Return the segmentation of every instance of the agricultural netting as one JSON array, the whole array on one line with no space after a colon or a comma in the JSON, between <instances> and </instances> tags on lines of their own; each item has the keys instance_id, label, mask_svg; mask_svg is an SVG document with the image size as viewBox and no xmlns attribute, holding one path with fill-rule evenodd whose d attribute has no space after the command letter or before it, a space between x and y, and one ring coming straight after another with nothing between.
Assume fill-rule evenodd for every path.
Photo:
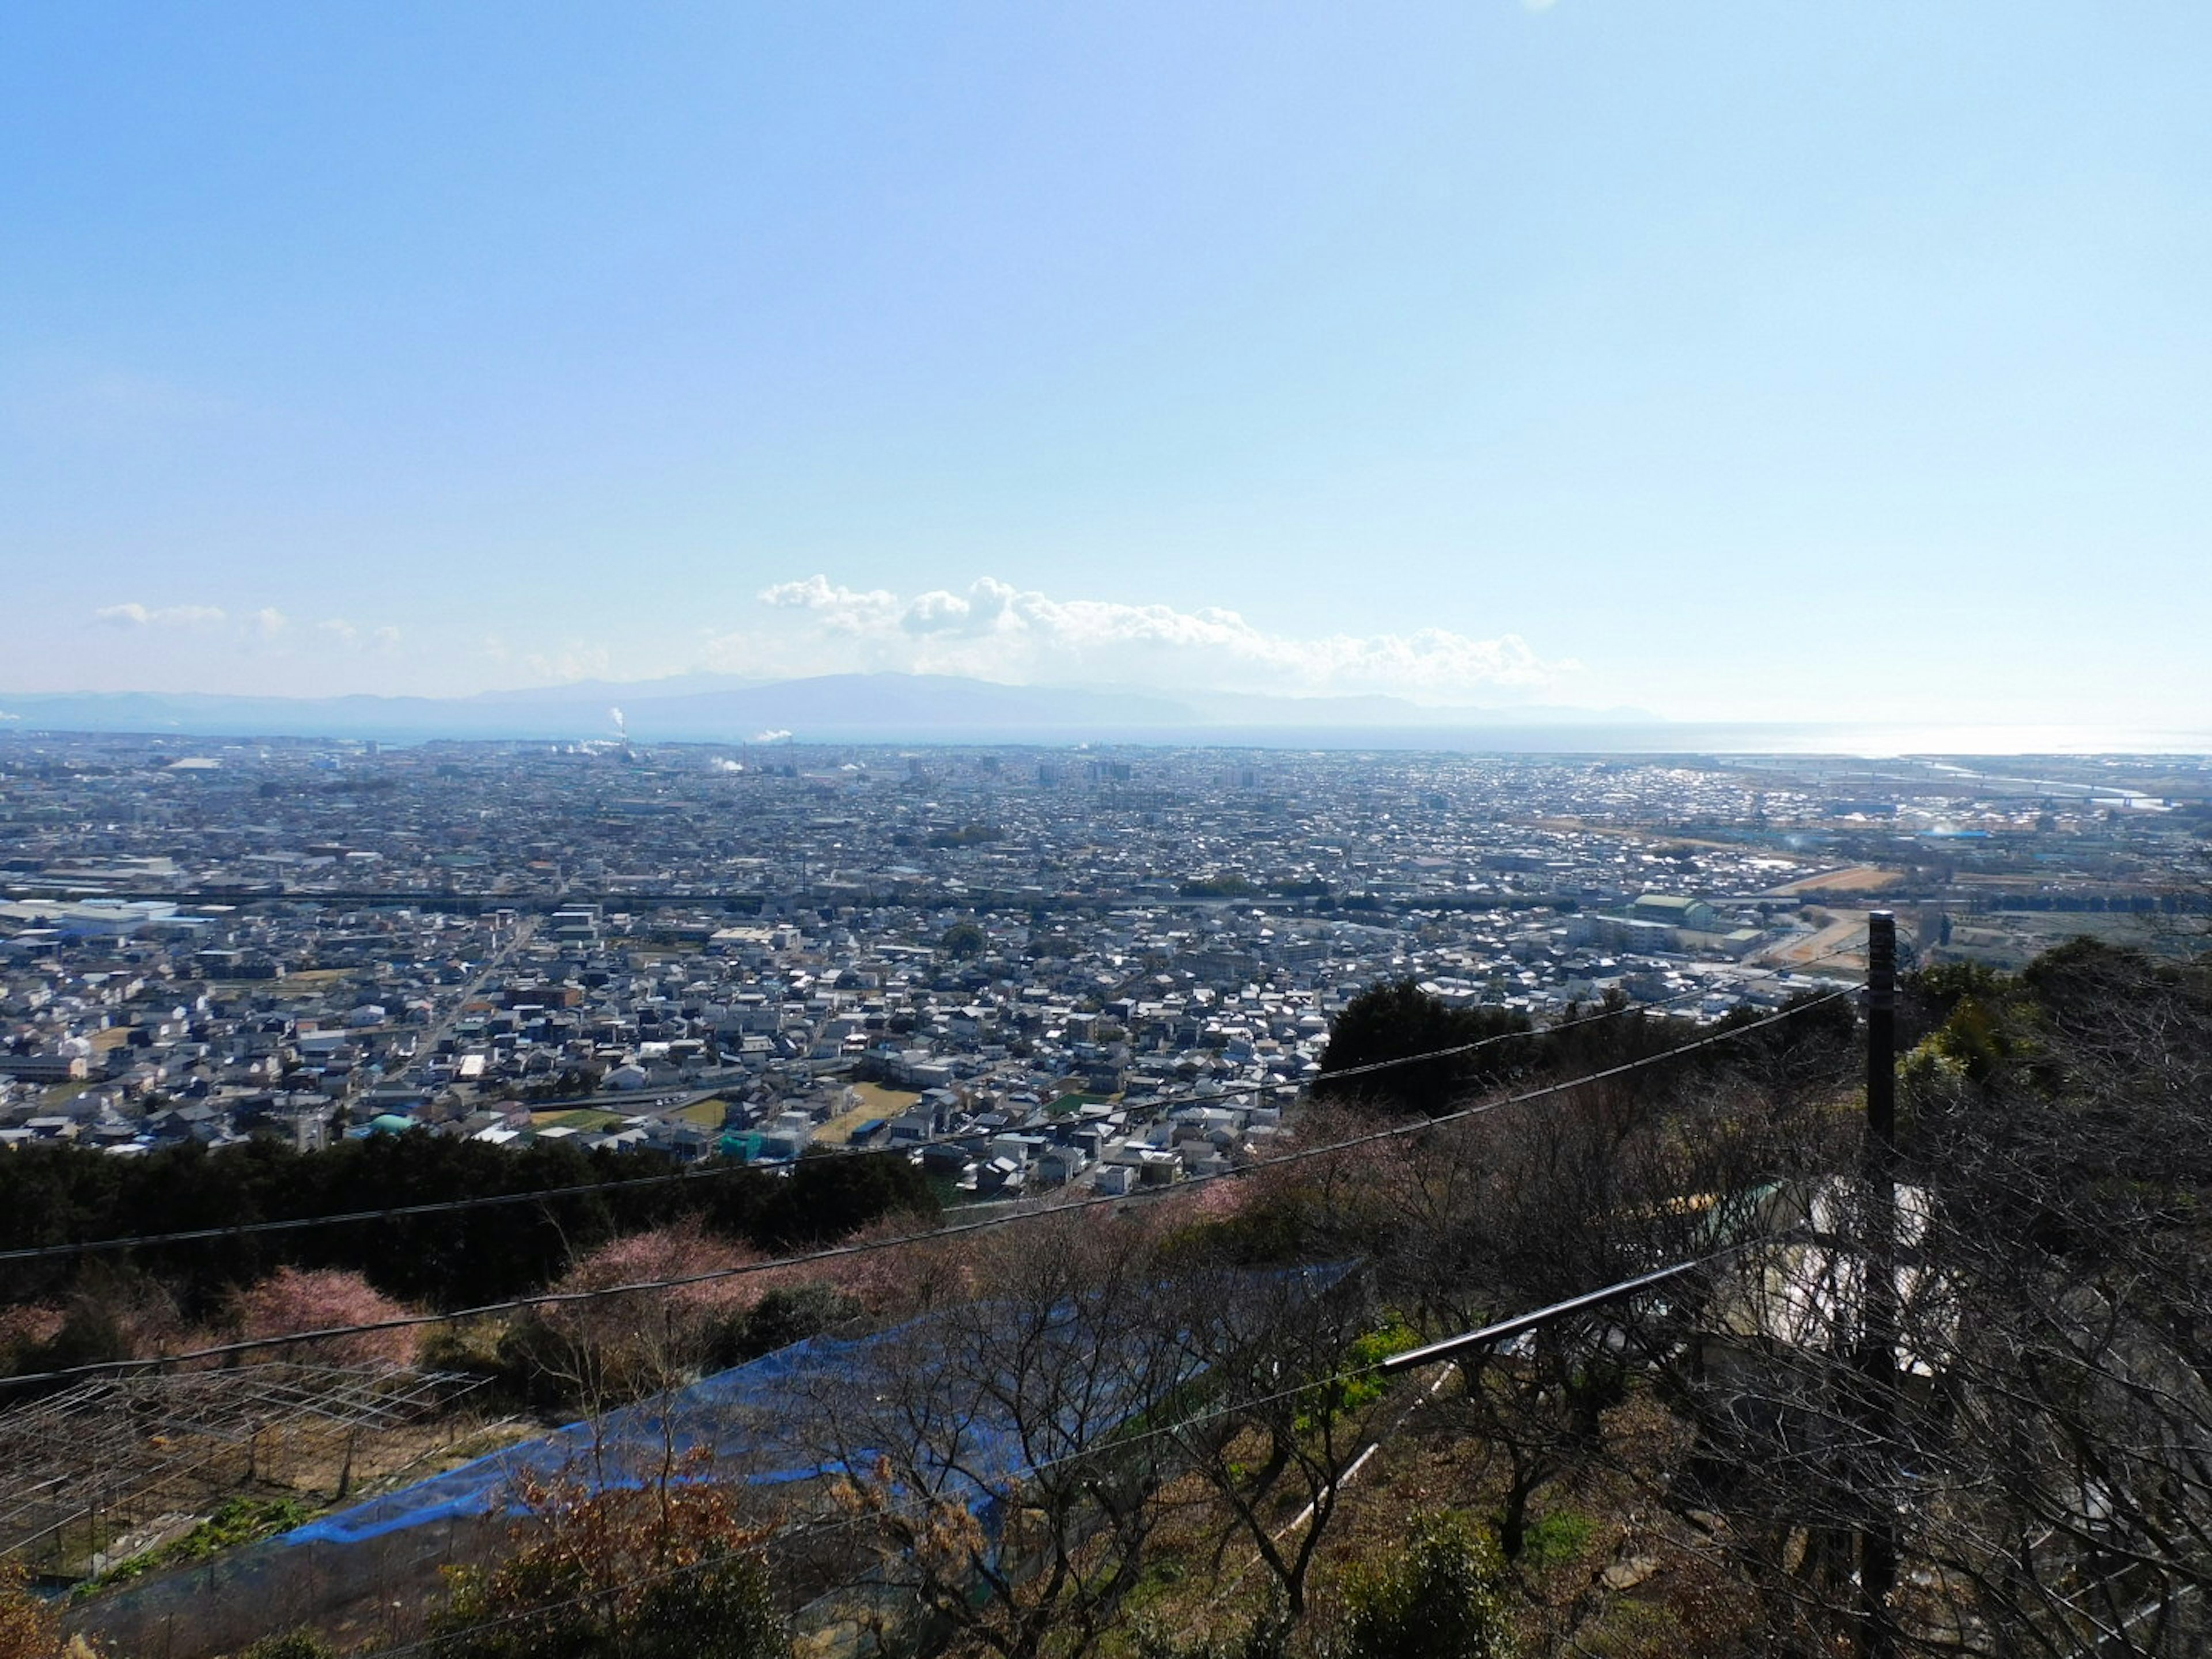
<instances>
[{"instance_id":1,"label":"agricultural netting","mask_svg":"<svg viewBox=\"0 0 2212 1659\"><path fill-rule=\"evenodd\" d=\"M323 1517L279 1538L280 1544L360 1543L403 1529L444 1522L450 1516L479 1516L507 1512L527 1486L566 1482L590 1492L646 1483L678 1467L696 1472L690 1476L769 1484L812 1478L823 1471L805 1426L817 1402L856 1386L908 1327L854 1340L811 1339L667 1394L568 1425L544 1437L493 1452L434 1478Z\"/></svg>"},{"instance_id":2,"label":"agricultural netting","mask_svg":"<svg viewBox=\"0 0 2212 1659\"><path fill-rule=\"evenodd\" d=\"M1038 1468L1139 1436L1174 1413L1207 1410L1203 1379L1211 1358L1293 1305L1336 1291L1352 1270L1347 1265L1215 1273L1102 1308L1066 1304L1042 1310L963 1304L857 1338L816 1337L691 1383L474 1459L445 1473L346 1508L229 1556L101 1598L71 1622L129 1653L184 1659L348 1608L350 1630L374 1636L380 1617L402 1630L445 1567L497 1558L532 1490L588 1494L677 1478L775 1488L896 1462L901 1483L970 1508L991 1531L1005 1491Z\"/></svg>"}]
</instances>

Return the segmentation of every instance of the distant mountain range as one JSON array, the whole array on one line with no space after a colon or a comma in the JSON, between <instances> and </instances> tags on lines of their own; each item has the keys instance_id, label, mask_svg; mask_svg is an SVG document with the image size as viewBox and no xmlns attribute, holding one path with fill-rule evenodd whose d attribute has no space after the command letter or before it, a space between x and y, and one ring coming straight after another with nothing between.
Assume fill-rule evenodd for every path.
<instances>
[{"instance_id":1,"label":"distant mountain range","mask_svg":"<svg viewBox=\"0 0 2212 1659\"><path fill-rule=\"evenodd\" d=\"M1597 711L1547 707L1432 708L1386 696L1297 698L1110 688L1021 687L951 677L881 673L832 675L766 683L702 673L632 683L595 681L457 698L358 696L302 698L146 693L0 694L0 731L171 733L191 736L349 738L411 742L437 738L583 740L627 735L639 741L758 742L788 738L796 741L1227 740L1247 731L1258 741L1279 742L1291 733L1428 732L1653 723L1653 717L1633 709Z\"/></svg>"}]
</instances>

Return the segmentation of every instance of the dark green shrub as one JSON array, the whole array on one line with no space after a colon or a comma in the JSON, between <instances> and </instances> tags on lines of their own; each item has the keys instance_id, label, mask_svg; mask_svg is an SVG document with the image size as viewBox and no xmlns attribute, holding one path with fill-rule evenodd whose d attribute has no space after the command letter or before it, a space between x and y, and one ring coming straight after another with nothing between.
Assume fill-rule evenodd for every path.
<instances>
[{"instance_id":1,"label":"dark green shrub","mask_svg":"<svg viewBox=\"0 0 2212 1659\"><path fill-rule=\"evenodd\" d=\"M1327 1648L1331 1659L1505 1659L1516 1650L1501 1586L1502 1571L1494 1545L1462 1514L1442 1510L1417 1518L1407 1549L1384 1566L1354 1571L1341 1588L1341 1612Z\"/></svg>"}]
</instances>

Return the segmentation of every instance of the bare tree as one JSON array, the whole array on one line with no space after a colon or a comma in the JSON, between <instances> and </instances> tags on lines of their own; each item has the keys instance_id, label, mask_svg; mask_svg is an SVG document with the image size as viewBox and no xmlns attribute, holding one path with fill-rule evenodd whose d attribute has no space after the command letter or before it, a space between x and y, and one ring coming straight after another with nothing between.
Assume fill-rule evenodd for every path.
<instances>
[{"instance_id":1,"label":"bare tree","mask_svg":"<svg viewBox=\"0 0 2212 1659\"><path fill-rule=\"evenodd\" d=\"M1843 1173L1797 1204L1796 1228L1747 1260L1722 1300L1735 1315L1677 1376L1699 1451L1674 1500L1706 1517L1746 1572L1767 1591L1775 1628L1803 1651L2070 1655L2202 1652L2209 1637L2204 1587L2212 1583L2212 1250L2203 1201L2212 1188L2205 1121L2212 1073L2212 981L2204 970L2081 945L2040 959L2018 983L1979 982L1937 1012L1937 1031L1906 1069L1910 1131L1895 1194ZM1863 1605L1867 1538L1894 1550L1898 1587L1878 1607ZM1868 1347L1869 1301L1894 1331Z\"/></svg>"},{"instance_id":2,"label":"bare tree","mask_svg":"<svg viewBox=\"0 0 2212 1659\"><path fill-rule=\"evenodd\" d=\"M1157 1283L1153 1246L1143 1232L1096 1212L1033 1224L979 1249L979 1296L926 1315L862 1352L856 1372L810 1401L810 1431L823 1464L844 1471L833 1492L843 1520L866 1541L880 1641L912 1617L1011 1659L1085 1652L1104 1632L1139 1576L1158 1511L1152 1500L1171 1455L1166 1437L1146 1431L1176 1408L1191 1361Z\"/></svg>"},{"instance_id":3,"label":"bare tree","mask_svg":"<svg viewBox=\"0 0 2212 1659\"><path fill-rule=\"evenodd\" d=\"M1705 1069L1608 1080L1431 1129L1395 1144L1392 1158L1368 1171L1371 1196L1353 1225L1372 1241L1381 1292L1438 1335L1459 1333L1726 1248L1747 1194L1837 1157L1832 1111L1809 1086L1780 1088ZM1536 1499L1556 1480L1615 1462L1604 1430L1607 1414L1681 1345L1692 1309L1680 1295L1545 1322L1509 1343L1459 1352L1462 1387L1439 1407L1493 1460L1499 1546L1509 1563L1520 1557Z\"/></svg>"},{"instance_id":4,"label":"bare tree","mask_svg":"<svg viewBox=\"0 0 2212 1659\"><path fill-rule=\"evenodd\" d=\"M1394 1407L1395 1389L1374 1369L1382 1357L1410 1344L1411 1333L1394 1326L1375 1299L1370 1274L1334 1266L1194 1273L1179 1286L1183 1336L1206 1383L1176 1443L1188 1468L1200 1477L1224 1523L1217 1539L1213 1564L1220 1571L1232 1547L1249 1548L1286 1622L1296 1623L1307 1611L1313 1571L1341 1501L1346 1470L1364 1447L1372 1443Z\"/></svg>"},{"instance_id":5,"label":"bare tree","mask_svg":"<svg viewBox=\"0 0 2212 1659\"><path fill-rule=\"evenodd\" d=\"M594 1478L524 1479L514 1497L522 1514L512 1528L512 1550L495 1565L463 1569L452 1576L452 1601L435 1620L428 1650L439 1659L524 1659L555 1653L587 1659L619 1655L713 1659L775 1659L791 1651L788 1633L773 1600L760 1551L768 1534L742 1514L743 1487L716 1480L709 1457L695 1451L637 1484L607 1485Z\"/></svg>"}]
</instances>

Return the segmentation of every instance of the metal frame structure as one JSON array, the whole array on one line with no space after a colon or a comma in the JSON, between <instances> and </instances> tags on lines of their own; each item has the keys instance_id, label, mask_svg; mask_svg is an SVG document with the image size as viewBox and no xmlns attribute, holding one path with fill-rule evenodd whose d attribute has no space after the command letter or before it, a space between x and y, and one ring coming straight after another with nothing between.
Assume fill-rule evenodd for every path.
<instances>
[{"instance_id":1,"label":"metal frame structure","mask_svg":"<svg viewBox=\"0 0 2212 1659\"><path fill-rule=\"evenodd\" d=\"M349 1482L354 1452L361 1436L396 1431L441 1413L483 1380L463 1374L388 1367L343 1367L279 1361L226 1369L104 1376L0 1413L0 1555L57 1577L83 1577L98 1569L114 1539L167 1515L190 1515L224 1493L258 1480L281 1486L283 1469L343 1455L341 1488Z\"/></svg>"}]
</instances>

